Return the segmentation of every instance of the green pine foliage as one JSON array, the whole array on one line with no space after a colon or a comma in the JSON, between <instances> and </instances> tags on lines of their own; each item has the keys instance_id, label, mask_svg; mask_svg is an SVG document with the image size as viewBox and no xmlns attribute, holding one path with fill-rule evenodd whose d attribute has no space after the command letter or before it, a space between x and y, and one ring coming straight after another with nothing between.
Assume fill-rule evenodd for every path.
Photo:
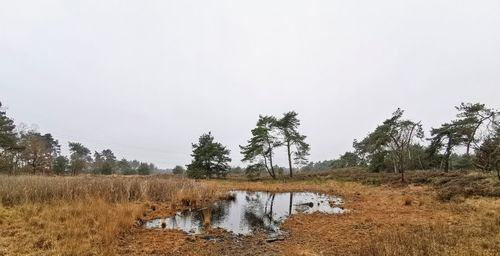
<instances>
[{"instance_id":1,"label":"green pine foliage","mask_svg":"<svg viewBox=\"0 0 500 256\"><path fill-rule=\"evenodd\" d=\"M193 151L191 156L193 157L191 164L188 165L187 172L188 177L198 179L209 178L222 178L226 177L230 169L229 163L231 162L231 158L229 157L230 151L219 142L215 142L211 132L201 135L197 144L192 144Z\"/></svg>"}]
</instances>

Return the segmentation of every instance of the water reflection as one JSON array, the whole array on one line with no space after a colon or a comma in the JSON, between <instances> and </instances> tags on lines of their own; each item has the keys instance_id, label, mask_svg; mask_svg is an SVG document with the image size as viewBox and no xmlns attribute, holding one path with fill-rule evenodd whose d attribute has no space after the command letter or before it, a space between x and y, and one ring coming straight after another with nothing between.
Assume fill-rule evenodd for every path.
<instances>
[{"instance_id":1,"label":"water reflection","mask_svg":"<svg viewBox=\"0 0 500 256\"><path fill-rule=\"evenodd\" d=\"M165 228L182 230L188 233L196 234L200 233L206 228L222 228L233 233L247 235L255 231L264 231L268 233L274 233L279 232L279 226L288 216L298 213L311 213L318 212L331 214L336 213L342 213L343 209L339 207L342 202L341 199L317 193L278 193L260 192L234 191L235 196L234 200L224 201L220 201L209 207L190 211L178 212L175 216L164 219L157 219L150 221L145 224L145 228Z\"/></svg>"}]
</instances>

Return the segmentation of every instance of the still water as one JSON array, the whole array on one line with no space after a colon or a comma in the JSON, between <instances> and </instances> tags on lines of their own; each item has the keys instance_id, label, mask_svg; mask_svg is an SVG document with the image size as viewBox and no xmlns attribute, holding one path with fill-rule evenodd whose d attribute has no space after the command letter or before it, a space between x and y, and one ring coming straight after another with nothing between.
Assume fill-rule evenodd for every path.
<instances>
[{"instance_id":1,"label":"still water","mask_svg":"<svg viewBox=\"0 0 500 256\"><path fill-rule=\"evenodd\" d=\"M143 225L147 228L153 228L176 229L181 230L189 234L199 234L206 228L221 228L236 234L249 235L256 231L263 231L269 233L276 233L280 231L279 226L286 218L293 214L300 213L313 213L318 212L328 214L339 214L345 211L339 206L343 203L340 198L329 196L324 194L308 192L290 193L253 192L241 191L232 191L234 198L233 200L220 201L215 203L209 207L187 211L179 212L173 217L152 220Z\"/></svg>"}]
</instances>

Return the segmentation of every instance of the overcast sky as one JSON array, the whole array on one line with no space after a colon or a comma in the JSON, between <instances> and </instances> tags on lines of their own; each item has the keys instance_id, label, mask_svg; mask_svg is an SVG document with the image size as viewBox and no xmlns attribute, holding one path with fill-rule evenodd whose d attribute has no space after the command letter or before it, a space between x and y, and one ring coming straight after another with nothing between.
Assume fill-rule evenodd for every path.
<instances>
[{"instance_id":1,"label":"overcast sky","mask_svg":"<svg viewBox=\"0 0 500 256\"><path fill-rule=\"evenodd\" d=\"M203 133L211 130L216 139L230 148L234 165L241 165L238 145L245 144L260 114L280 115L289 110L297 111L302 122L300 129L309 139L312 161L331 159L352 148L353 138L361 139L399 107L405 109L408 117L423 122L426 129L450 120L456 115L453 107L463 101L485 103L491 107L500 108L500 0L453 0L305 1L242 1L230 0L134 1L0 0L0 100L17 123L37 124L40 132L51 132L61 143L67 153L67 141L79 141L93 150L112 149L117 156L152 162L163 168L190 163L191 144ZM285 165L284 155L279 157L278 164Z\"/></svg>"}]
</instances>

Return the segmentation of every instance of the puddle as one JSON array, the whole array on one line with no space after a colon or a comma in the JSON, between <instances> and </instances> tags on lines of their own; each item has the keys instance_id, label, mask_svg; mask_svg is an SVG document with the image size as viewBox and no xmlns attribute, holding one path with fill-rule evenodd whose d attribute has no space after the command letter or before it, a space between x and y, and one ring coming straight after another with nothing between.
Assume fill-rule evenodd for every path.
<instances>
[{"instance_id":1,"label":"puddle","mask_svg":"<svg viewBox=\"0 0 500 256\"><path fill-rule=\"evenodd\" d=\"M318 212L328 214L337 214L345 212L340 206L343 203L341 199L323 194L307 192L283 193L232 191L234 198L233 200L221 201L215 203L210 207L188 211L178 212L175 216L164 219L157 219L149 221L144 224L144 228L171 229L176 229L181 230L189 234L200 234L206 227L215 228L221 228L238 235L248 235L256 231L263 231L269 234L281 233L279 226L286 218L293 214L302 213L311 213Z\"/></svg>"}]
</instances>

